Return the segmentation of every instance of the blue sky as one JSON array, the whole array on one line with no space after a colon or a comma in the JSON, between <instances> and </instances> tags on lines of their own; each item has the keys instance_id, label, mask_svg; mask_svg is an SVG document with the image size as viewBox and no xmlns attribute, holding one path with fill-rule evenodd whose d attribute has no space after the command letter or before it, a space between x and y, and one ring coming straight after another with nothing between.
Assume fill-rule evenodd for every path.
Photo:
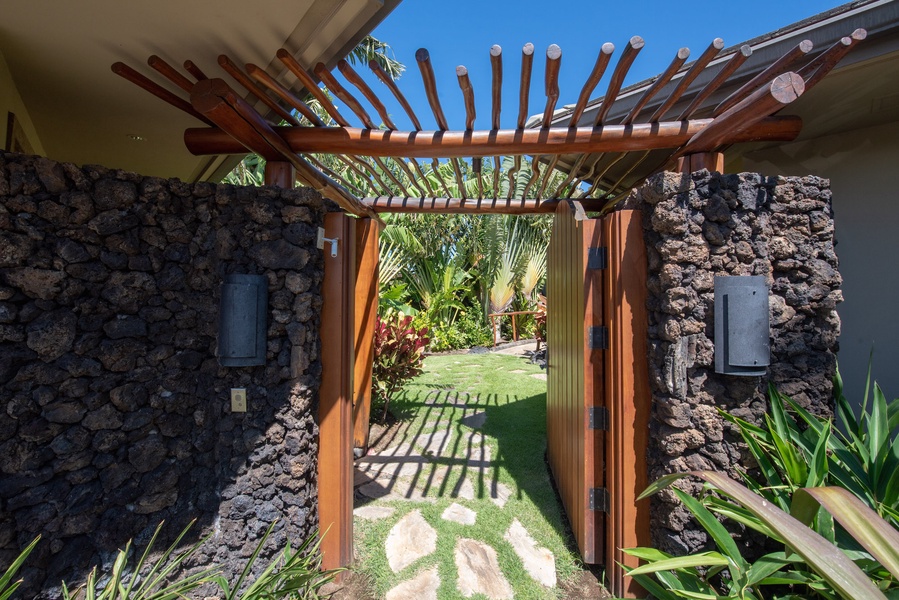
<instances>
[{"instance_id":1,"label":"blue sky","mask_svg":"<svg viewBox=\"0 0 899 600\"><path fill-rule=\"evenodd\" d=\"M680 47L690 48L690 61L699 56L715 37L721 37L729 47L842 4L834 0L754 0L750 2L695 0L688 2L635 1L611 3L598 0L569 0L565 2L514 0L435 2L431 0L404 0L372 34L390 44L396 57L408 67L398 83L426 130L437 128L425 96L415 56L417 48L428 48L437 79L437 87L450 129L464 129L464 106L454 69L458 65L467 66L472 81L477 109L476 129L489 129L491 75L489 49L494 43L502 46L504 74L502 126L512 128L518 112L518 92L522 45L530 41L535 46L529 114L541 113L545 104L543 85L546 48L554 43L562 47L559 106L574 103L604 41L616 45L613 61L592 97L602 96L613 67L628 38L636 34L644 38L645 45L631 69L625 85L656 75L666 68ZM366 77L401 129L411 129L411 124L388 90L373 78ZM355 67L365 75L367 67Z\"/></svg>"}]
</instances>

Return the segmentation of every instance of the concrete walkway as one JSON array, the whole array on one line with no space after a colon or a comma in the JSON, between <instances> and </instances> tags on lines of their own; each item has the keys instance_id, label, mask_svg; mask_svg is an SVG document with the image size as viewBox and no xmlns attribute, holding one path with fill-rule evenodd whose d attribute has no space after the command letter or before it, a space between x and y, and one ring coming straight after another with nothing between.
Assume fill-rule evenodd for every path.
<instances>
[{"instance_id":1,"label":"concrete walkway","mask_svg":"<svg viewBox=\"0 0 899 600\"><path fill-rule=\"evenodd\" d=\"M504 511L508 501L518 493L517 488L496 480L492 443L479 431L486 424L486 413L474 403L454 413L458 418L430 423L414 435L404 436L402 442L382 451L357 459L355 476L357 507L354 512L356 518L370 520L389 519L393 524L384 543L384 552L390 569L404 578L386 593L387 600L436 600L441 578L438 568L421 559L433 554L440 543L437 523L430 523L423 517L421 507L448 498L454 500L438 517L462 526L465 534L445 543L453 547L455 587L460 597L469 598L479 594L492 600L513 598L513 589L499 563L496 549L479 537L478 512L491 503ZM552 595L557 583L554 554L538 543L516 517L502 537L513 548L525 573ZM502 349L503 353L523 354L535 348L533 342ZM450 397L435 390L424 402L448 402ZM466 404L466 397L460 394L452 399L456 408Z\"/></svg>"}]
</instances>

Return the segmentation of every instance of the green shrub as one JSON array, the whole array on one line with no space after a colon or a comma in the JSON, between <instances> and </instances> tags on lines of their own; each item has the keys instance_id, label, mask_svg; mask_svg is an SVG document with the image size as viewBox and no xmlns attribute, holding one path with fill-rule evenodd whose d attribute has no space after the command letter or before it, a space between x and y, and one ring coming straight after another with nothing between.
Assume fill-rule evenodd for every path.
<instances>
[{"instance_id":1,"label":"green shrub","mask_svg":"<svg viewBox=\"0 0 899 600\"><path fill-rule=\"evenodd\" d=\"M706 492L699 502L679 490L674 491L714 541L719 551L675 558L651 549L639 548L627 551L650 562L631 573L658 597L684 597L683 590L726 597L761 598L760 586L790 586L801 589L802 597L867 597L860 587L851 595L830 579L832 565L824 568L794 548L798 538L817 536L830 546L817 546L821 552L833 554L832 548L863 574L868 585L892 598L899 598L899 518L899 400L888 404L882 391L875 383L869 406L870 372L860 414L857 418L844 395L840 375L835 376L834 393L840 427L835 429L830 420L817 417L771 387L769 391L770 411L762 428L721 411L723 417L736 425L757 465L758 476L741 473L745 485L738 495L718 478ZM751 566L735 553L736 547L713 513L729 518L785 546L785 551L767 555ZM764 515L773 512L796 516L809 528L775 527ZM657 491L682 475L659 479L648 491ZM650 588L661 586L666 595L659 595ZM893 550L884 552L884 543ZM646 578L654 572L656 580ZM715 578L721 572L728 576ZM873 536L873 543L865 535Z\"/></svg>"},{"instance_id":2,"label":"green shrub","mask_svg":"<svg viewBox=\"0 0 899 600\"><path fill-rule=\"evenodd\" d=\"M429 341L427 327L416 328L413 324L413 318L397 312L389 312L384 316L378 316L375 327L374 338L373 378L372 391L374 398L383 404L382 423L386 417L390 399L405 383L422 372L423 357Z\"/></svg>"}]
</instances>

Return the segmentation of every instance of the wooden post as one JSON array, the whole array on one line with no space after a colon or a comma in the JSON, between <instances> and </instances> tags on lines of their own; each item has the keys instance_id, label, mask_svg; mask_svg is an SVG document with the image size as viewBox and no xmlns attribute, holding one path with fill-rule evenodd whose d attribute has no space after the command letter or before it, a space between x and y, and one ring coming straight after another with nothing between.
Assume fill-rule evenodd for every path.
<instances>
[{"instance_id":1,"label":"wooden post","mask_svg":"<svg viewBox=\"0 0 899 600\"><path fill-rule=\"evenodd\" d=\"M266 162L264 170L264 181L265 185L271 185L283 188L293 188L296 180L296 173L295 169L291 163L284 161L276 161L270 160Z\"/></svg>"},{"instance_id":2,"label":"wooden post","mask_svg":"<svg viewBox=\"0 0 899 600\"><path fill-rule=\"evenodd\" d=\"M609 348L605 353L605 392L609 414L606 479L610 501L606 548L606 561L609 590L616 597L640 598L644 591L630 578L626 578L620 565L636 567L640 560L623 553L622 548L650 545L650 504L648 499L637 502L637 498L648 485L646 458L651 401L647 355L647 335L646 290L647 266L640 211L625 210L612 213L603 219L602 239L608 250L608 267L604 272L604 319L609 331Z\"/></svg>"},{"instance_id":3,"label":"wooden post","mask_svg":"<svg viewBox=\"0 0 899 600\"><path fill-rule=\"evenodd\" d=\"M355 284L355 327L353 403L354 446L367 449L369 443L372 377L374 353L374 333L378 308L379 224L369 218L356 221Z\"/></svg>"},{"instance_id":4,"label":"wooden post","mask_svg":"<svg viewBox=\"0 0 899 600\"><path fill-rule=\"evenodd\" d=\"M325 237L338 239L337 255L332 257L328 243L324 255L325 268L322 290L323 301L320 325L322 377L319 399L318 499L320 531L322 538L322 568L327 569L347 566L352 562L353 536L353 487L352 420L353 334L354 292L353 288L355 260L355 220L342 213L330 213L325 216Z\"/></svg>"},{"instance_id":5,"label":"wooden post","mask_svg":"<svg viewBox=\"0 0 899 600\"><path fill-rule=\"evenodd\" d=\"M686 155L678 159L676 170L682 173L689 174L704 169L713 172L724 173L724 154L721 152L702 152L693 154Z\"/></svg>"}]
</instances>

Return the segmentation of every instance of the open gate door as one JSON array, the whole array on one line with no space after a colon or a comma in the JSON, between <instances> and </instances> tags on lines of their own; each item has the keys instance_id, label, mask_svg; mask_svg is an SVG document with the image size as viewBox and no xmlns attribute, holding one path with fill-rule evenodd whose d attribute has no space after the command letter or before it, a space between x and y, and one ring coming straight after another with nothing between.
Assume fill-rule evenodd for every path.
<instances>
[{"instance_id":1,"label":"open gate door","mask_svg":"<svg viewBox=\"0 0 899 600\"><path fill-rule=\"evenodd\" d=\"M620 565L636 566L637 561L621 552L622 548L649 544L649 500L635 501L647 485L646 454L650 401L646 347L646 257L642 237L641 214L637 211L619 211L598 219L589 219L575 202L560 202L555 215L547 271L547 338L548 360L547 429L549 463L583 560L587 563L606 565L606 584L614 596L635 597L641 589L625 577Z\"/></svg>"}]
</instances>

